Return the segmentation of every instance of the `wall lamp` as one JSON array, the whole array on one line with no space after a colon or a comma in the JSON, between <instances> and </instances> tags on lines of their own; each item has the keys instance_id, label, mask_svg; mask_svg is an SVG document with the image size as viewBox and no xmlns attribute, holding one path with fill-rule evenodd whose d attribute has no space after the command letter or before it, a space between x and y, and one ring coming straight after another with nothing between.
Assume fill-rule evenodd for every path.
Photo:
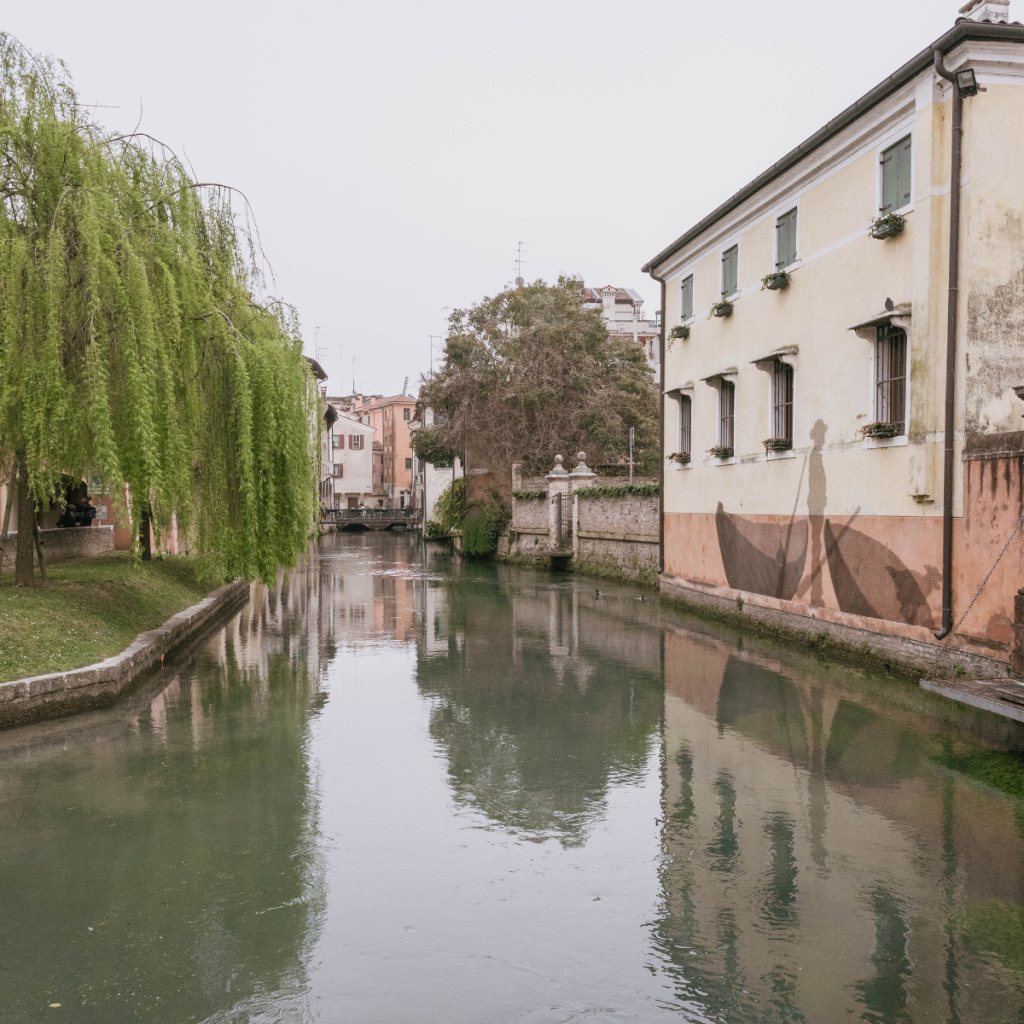
<instances>
[{"instance_id":1,"label":"wall lamp","mask_svg":"<svg viewBox=\"0 0 1024 1024\"><path fill-rule=\"evenodd\" d=\"M979 89L973 69L967 69L956 72L956 82L959 94L961 98L973 97L978 94Z\"/></svg>"}]
</instances>

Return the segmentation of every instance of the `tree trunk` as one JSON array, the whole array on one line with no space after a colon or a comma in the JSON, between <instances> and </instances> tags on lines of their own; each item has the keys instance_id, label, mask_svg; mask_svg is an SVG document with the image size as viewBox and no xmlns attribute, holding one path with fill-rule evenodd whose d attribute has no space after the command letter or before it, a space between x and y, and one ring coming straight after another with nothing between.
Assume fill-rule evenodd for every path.
<instances>
[{"instance_id":1,"label":"tree trunk","mask_svg":"<svg viewBox=\"0 0 1024 1024\"><path fill-rule=\"evenodd\" d=\"M148 504L142 509L141 516L139 540L142 560L147 561L152 560L151 539L151 508Z\"/></svg>"},{"instance_id":2,"label":"tree trunk","mask_svg":"<svg viewBox=\"0 0 1024 1024\"><path fill-rule=\"evenodd\" d=\"M30 492L26 464L19 460L18 483L18 524L15 571L15 587L31 586L33 579L33 552L35 511L33 498Z\"/></svg>"},{"instance_id":3,"label":"tree trunk","mask_svg":"<svg viewBox=\"0 0 1024 1024\"><path fill-rule=\"evenodd\" d=\"M2 526L2 532L0 532L0 573L2 573L3 557L8 540L10 519L16 491L15 480L17 473L17 461L12 462L12 469L7 481L7 487L8 491Z\"/></svg>"},{"instance_id":4,"label":"tree trunk","mask_svg":"<svg viewBox=\"0 0 1024 1024\"><path fill-rule=\"evenodd\" d=\"M36 516L33 514L32 521L34 542L40 571L41 581L44 585L47 581L47 576L41 533Z\"/></svg>"}]
</instances>

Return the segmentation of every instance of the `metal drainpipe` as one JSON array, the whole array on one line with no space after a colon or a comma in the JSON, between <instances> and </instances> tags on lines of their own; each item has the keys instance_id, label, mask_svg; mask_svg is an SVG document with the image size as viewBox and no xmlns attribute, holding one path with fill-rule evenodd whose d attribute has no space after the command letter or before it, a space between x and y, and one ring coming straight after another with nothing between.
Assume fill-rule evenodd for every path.
<instances>
[{"instance_id":1,"label":"metal drainpipe","mask_svg":"<svg viewBox=\"0 0 1024 1024\"><path fill-rule=\"evenodd\" d=\"M949 635L953 627L952 600L954 439L954 420L956 364L956 337L958 293L962 116L963 103L954 74L945 68L942 51L936 50L934 54L934 71L952 84L951 169L949 247L949 273L947 327L943 486L942 629L934 635L940 641Z\"/></svg>"},{"instance_id":2,"label":"metal drainpipe","mask_svg":"<svg viewBox=\"0 0 1024 1024\"><path fill-rule=\"evenodd\" d=\"M664 572L665 559L664 554L664 497L665 475L664 469L665 447L665 430L664 421L665 399L664 395L666 366L666 280L657 276L652 268L647 273L660 284L660 317L659 354L660 362L659 385L659 552L658 568L659 575Z\"/></svg>"}]
</instances>

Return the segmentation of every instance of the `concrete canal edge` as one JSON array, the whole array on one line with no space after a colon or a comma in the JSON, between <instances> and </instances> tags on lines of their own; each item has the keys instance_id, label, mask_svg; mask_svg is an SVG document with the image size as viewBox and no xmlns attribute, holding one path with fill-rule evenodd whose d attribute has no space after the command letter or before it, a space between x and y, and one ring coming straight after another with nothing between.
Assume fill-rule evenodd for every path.
<instances>
[{"instance_id":1,"label":"concrete canal edge","mask_svg":"<svg viewBox=\"0 0 1024 1024\"><path fill-rule=\"evenodd\" d=\"M236 580L212 592L201 601L169 618L163 625L138 635L131 645L119 654L89 666L61 673L51 673L0 684L0 729L44 719L58 717L111 704L158 665L165 656L197 637L217 616L248 598L251 585L245 580Z\"/></svg>"}]
</instances>

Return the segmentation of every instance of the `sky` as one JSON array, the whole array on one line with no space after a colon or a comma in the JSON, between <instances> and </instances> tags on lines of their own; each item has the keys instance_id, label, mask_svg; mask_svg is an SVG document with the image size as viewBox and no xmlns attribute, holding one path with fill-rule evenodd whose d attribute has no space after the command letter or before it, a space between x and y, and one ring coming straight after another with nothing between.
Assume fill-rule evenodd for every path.
<instances>
[{"instance_id":1,"label":"sky","mask_svg":"<svg viewBox=\"0 0 1024 1024\"><path fill-rule=\"evenodd\" d=\"M332 392L398 393L407 376L411 393L433 358L438 362L449 313L497 293L514 279L517 248L522 241L523 277L553 281L561 274L638 290L653 316L659 289L639 268L695 222L952 26L960 0L739 0L613 3L521 2L348 3L208 0L183 6L108 0L38 0L7 7L0 25L32 51L63 59L82 98L111 130L149 132L189 160L199 179L232 185L248 198L274 277L270 292L297 306L307 354L320 356ZM1024 18L1024 0L1014 0L1009 18Z\"/></svg>"}]
</instances>

